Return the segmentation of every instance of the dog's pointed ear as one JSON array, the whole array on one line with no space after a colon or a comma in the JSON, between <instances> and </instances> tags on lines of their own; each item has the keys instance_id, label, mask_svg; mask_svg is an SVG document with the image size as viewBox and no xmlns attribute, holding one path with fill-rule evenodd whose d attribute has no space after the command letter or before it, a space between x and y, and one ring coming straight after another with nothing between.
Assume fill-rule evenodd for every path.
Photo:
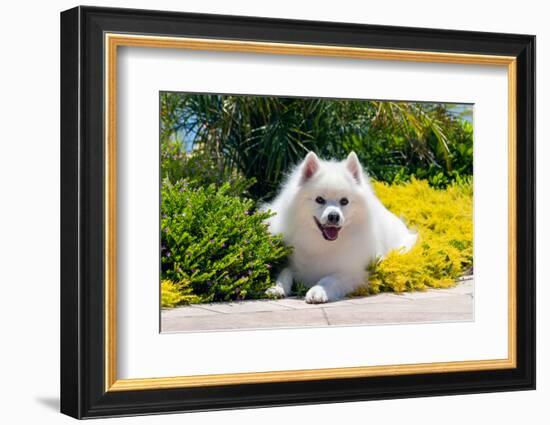
<instances>
[{"instance_id":1,"label":"dog's pointed ear","mask_svg":"<svg viewBox=\"0 0 550 425\"><path fill-rule=\"evenodd\" d=\"M320 166L320 162L318 156L311 150L306 156L303 162L302 169L302 182L309 180L318 170Z\"/></svg>"},{"instance_id":2,"label":"dog's pointed ear","mask_svg":"<svg viewBox=\"0 0 550 425\"><path fill-rule=\"evenodd\" d=\"M346 160L346 167L351 174L358 183L362 183L362 167L356 154L353 150L348 156Z\"/></svg>"}]
</instances>

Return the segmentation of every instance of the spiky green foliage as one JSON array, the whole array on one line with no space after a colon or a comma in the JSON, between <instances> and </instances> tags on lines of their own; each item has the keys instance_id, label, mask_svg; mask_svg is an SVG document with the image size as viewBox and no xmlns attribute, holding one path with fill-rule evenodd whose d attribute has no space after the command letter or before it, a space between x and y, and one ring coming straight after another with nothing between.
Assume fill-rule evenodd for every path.
<instances>
[{"instance_id":1,"label":"spiky green foliage","mask_svg":"<svg viewBox=\"0 0 550 425\"><path fill-rule=\"evenodd\" d=\"M227 182L218 188L214 185L198 188L190 186L188 182L184 180L171 184L166 178L162 183L161 202L161 268L162 278L173 283L172 288L180 286L182 295L192 295L197 298L187 298L184 302L204 302L237 300L264 297L265 290L272 285L274 275L285 261L291 250L283 244L281 237L269 234L265 221L271 213L254 210L254 205L252 200L229 195L230 186Z\"/></svg>"},{"instance_id":2,"label":"spiky green foliage","mask_svg":"<svg viewBox=\"0 0 550 425\"><path fill-rule=\"evenodd\" d=\"M214 161L217 172L224 176L236 172L247 178L256 178L256 183L250 188L252 197L266 199L273 195L287 170L302 159L309 149L326 158L344 158L353 148L375 179L391 182L407 181L412 175L428 179L435 187L444 187L460 175L472 172L468 156L461 156L460 151L467 151L472 144L472 134L453 113L448 105L422 103L331 99L161 93L161 139L163 144L173 150L186 151L197 149Z\"/></svg>"},{"instance_id":3,"label":"spiky green foliage","mask_svg":"<svg viewBox=\"0 0 550 425\"><path fill-rule=\"evenodd\" d=\"M370 123L368 133L360 137L355 135L343 140L343 145L347 151L354 150L363 164L367 167L369 173L375 180L390 183L401 183L409 181L412 177L428 180L430 185L437 188L444 188L454 182L460 182L465 178L471 177L473 170L473 129L472 125L450 110L450 105L391 102L377 102L372 105L378 105L379 111Z\"/></svg>"}]
</instances>

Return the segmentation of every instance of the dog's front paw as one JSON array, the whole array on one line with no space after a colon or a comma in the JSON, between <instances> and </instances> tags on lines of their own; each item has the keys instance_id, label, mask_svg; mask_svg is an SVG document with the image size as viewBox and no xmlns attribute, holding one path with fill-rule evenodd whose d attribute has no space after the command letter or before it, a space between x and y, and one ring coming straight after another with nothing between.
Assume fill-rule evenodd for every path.
<instances>
[{"instance_id":1,"label":"dog's front paw","mask_svg":"<svg viewBox=\"0 0 550 425\"><path fill-rule=\"evenodd\" d=\"M315 304L324 303L328 302L328 296L325 289L321 285L316 285L309 289L306 294L305 298L305 302L311 304Z\"/></svg>"},{"instance_id":2,"label":"dog's front paw","mask_svg":"<svg viewBox=\"0 0 550 425\"><path fill-rule=\"evenodd\" d=\"M283 298L287 295L282 287L278 285L274 285L266 290L265 293L268 297L273 298L280 299L278 298Z\"/></svg>"}]
</instances>

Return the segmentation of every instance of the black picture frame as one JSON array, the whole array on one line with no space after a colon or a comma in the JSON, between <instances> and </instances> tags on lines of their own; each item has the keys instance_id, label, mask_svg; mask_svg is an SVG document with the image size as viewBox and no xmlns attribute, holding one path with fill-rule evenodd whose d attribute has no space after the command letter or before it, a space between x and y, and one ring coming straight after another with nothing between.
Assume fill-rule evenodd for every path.
<instances>
[{"instance_id":1,"label":"black picture frame","mask_svg":"<svg viewBox=\"0 0 550 425\"><path fill-rule=\"evenodd\" d=\"M230 16L89 7L77 7L61 13L61 413L80 418L321 403L535 389L535 37L530 35L488 33ZM517 168L517 311L517 367L511 369L335 379L127 391L105 391L105 290L103 285L105 268L104 211L105 206L104 97L104 36L105 32L304 44L512 56L517 59Z\"/></svg>"}]
</instances>

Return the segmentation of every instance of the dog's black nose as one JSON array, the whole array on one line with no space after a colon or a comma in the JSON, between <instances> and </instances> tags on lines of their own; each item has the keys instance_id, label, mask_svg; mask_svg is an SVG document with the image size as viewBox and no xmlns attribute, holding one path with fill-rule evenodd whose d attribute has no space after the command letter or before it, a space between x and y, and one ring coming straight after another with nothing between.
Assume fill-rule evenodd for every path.
<instances>
[{"instance_id":1,"label":"dog's black nose","mask_svg":"<svg viewBox=\"0 0 550 425\"><path fill-rule=\"evenodd\" d=\"M332 212L330 214L329 212L327 219L328 217L328 222L331 224L338 224L340 218L338 213Z\"/></svg>"}]
</instances>

